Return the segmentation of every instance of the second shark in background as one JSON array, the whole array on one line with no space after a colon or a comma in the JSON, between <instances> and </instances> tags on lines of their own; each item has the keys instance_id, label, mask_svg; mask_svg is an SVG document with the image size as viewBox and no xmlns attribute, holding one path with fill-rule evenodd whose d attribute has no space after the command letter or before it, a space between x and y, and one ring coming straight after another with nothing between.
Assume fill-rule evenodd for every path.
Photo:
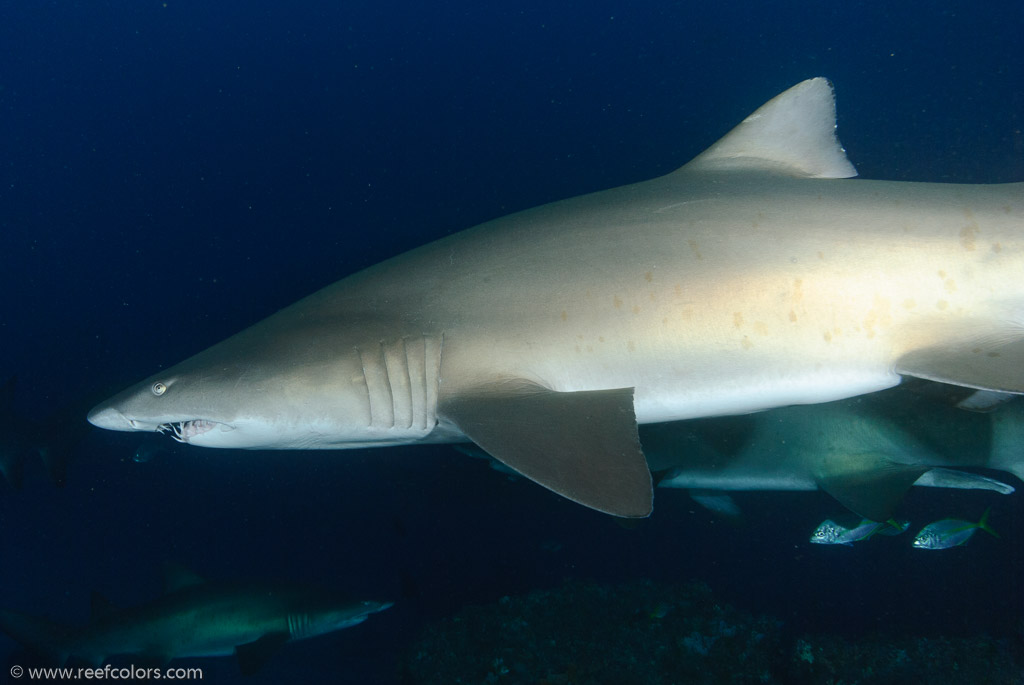
<instances>
[{"instance_id":1,"label":"second shark in background","mask_svg":"<svg viewBox=\"0 0 1024 685\"><path fill-rule=\"evenodd\" d=\"M92 622L82 628L73 628L38 617L0 609L0 629L52 664L83 663L96 667L114 656L132 656L161 665L178 658L235 655L244 674L256 672L283 644L322 635L360 624L370 615L391 607L393 603L357 600L332 592L296 584L210 582L181 567L169 567L165 572L165 593L154 601L135 607L120 609L94 594Z\"/></svg>"},{"instance_id":2,"label":"second shark in background","mask_svg":"<svg viewBox=\"0 0 1024 685\"><path fill-rule=\"evenodd\" d=\"M988 490L1009 495L1015 488L985 475L953 469L974 468L1001 470L1020 477L1024 474L1024 451L1019 438L1024 436L1024 405L1013 401L988 414L969 412L905 387L880 393L826 404L783 408L757 414L694 422L678 422L643 426L641 437L652 471L664 471L660 486L687 489L701 497L711 493L721 497L724 492L758 490L825 490L855 513L871 521L887 521L908 489L913 485Z\"/></svg>"}]
</instances>

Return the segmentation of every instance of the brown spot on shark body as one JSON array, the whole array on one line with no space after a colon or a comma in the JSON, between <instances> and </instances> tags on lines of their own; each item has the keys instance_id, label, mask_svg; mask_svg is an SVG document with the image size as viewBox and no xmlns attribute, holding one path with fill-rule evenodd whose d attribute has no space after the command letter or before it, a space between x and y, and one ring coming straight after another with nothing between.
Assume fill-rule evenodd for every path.
<instances>
[{"instance_id":1,"label":"brown spot on shark body","mask_svg":"<svg viewBox=\"0 0 1024 685\"><path fill-rule=\"evenodd\" d=\"M980 230L976 222L973 221L966 226L963 227L960 232L961 243L966 251L974 251L976 248L976 238Z\"/></svg>"},{"instance_id":2,"label":"brown spot on shark body","mask_svg":"<svg viewBox=\"0 0 1024 685\"><path fill-rule=\"evenodd\" d=\"M688 240L688 245L692 251L695 256L697 260L702 260L703 258L696 241L692 239Z\"/></svg>"}]
</instances>

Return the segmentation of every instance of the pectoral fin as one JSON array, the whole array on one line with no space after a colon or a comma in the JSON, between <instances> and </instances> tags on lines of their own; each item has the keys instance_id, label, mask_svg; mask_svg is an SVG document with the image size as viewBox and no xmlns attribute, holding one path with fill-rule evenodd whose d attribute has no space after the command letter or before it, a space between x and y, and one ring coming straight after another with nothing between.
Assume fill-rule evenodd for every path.
<instances>
[{"instance_id":1,"label":"pectoral fin","mask_svg":"<svg viewBox=\"0 0 1024 685\"><path fill-rule=\"evenodd\" d=\"M511 381L478 387L471 392L441 399L438 414L452 423L474 442L499 461L553 491L585 506L620 517L645 517L651 513L653 500L651 476L639 443L631 388L598 391L556 392L525 381Z\"/></svg>"},{"instance_id":2,"label":"pectoral fin","mask_svg":"<svg viewBox=\"0 0 1024 685\"><path fill-rule=\"evenodd\" d=\"M882 455L858 454L845 457L829 456L820 466L815 478L818 485L845 506L862 517L875 521L886 521L891 518L896 507L908 490L921 475L930 469L926 466L899 464Z\"/></svg>"},{"instance_id":3,"label":"pectoral fin","mask_svg":"<svg viewBox=\"0 0 1024 685\"><path fill-rule=\"evenodd\" d=\"M935 381L1002 393L1024 394L1024 339L1007 342L995 335L984 339L917 350L904 355L896 364L897 373Z\"/></svg>"}]
</instances>

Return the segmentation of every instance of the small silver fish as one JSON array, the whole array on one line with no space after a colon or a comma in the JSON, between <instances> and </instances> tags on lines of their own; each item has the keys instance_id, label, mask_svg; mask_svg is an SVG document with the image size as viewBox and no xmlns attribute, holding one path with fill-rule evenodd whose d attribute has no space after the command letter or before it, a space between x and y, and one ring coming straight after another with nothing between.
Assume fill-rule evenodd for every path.
<instances>
[{"instance_id":1,"label":"small silver fish","mask_svg":"<svg viewBox=\"0 0 1024 685\"><path fill-rule=\"evenodd\" d=\"M964 544L972 537L976 530L983 530L997 538L1000 536L988 526L988 518L990 509L986 509L980 520L976 523L957 519L945 519L926 525L917 535L913 543L914 548L931 550L946 549Z\"/></svg>"},{"instance_id":2,"label":"small silver fish","mask_svg":"<svg viewBox=\"0 0 1024 685\"><path fill-rule=\"evenodd\" d=\"M810 538L810 543L821 544L834 544L850 546L855 542L868 539L877 533L889 535L899 534L909 528L909 522L899 522L892 520L885 522L877 522L865 519L852 528L845 527L829 519L820 524Z\"/></svg>"}]
</instances>

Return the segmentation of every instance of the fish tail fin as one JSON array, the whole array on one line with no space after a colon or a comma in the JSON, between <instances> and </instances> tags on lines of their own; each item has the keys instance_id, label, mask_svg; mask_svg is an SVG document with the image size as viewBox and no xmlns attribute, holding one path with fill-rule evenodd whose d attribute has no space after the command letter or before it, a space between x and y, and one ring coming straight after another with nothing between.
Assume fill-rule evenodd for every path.
<instances>
[{"instance_id":1,"label":"fish tail fin","mask_svg":"<svg viewBox=\"0 0 1024 685\"><path fill-rule=\"evenodd\" d=\"M978 523L978 528L984 531L997 538L997 540L1001 536L993 530L988 524L988 520L991 509L991 507L986 509Z\"/></svg>"},{"instance_id":2,"label":"fish tail fin","mask_svg":"<svg viewBox=\"0 0 1024 685\"><path fill-rule=\"evenodd\" d=\"M877 534L890 536L904 532L905 528L893 518L890 518L876 527L865 539L869 539Z\"/></svg>"}]
</instances>

